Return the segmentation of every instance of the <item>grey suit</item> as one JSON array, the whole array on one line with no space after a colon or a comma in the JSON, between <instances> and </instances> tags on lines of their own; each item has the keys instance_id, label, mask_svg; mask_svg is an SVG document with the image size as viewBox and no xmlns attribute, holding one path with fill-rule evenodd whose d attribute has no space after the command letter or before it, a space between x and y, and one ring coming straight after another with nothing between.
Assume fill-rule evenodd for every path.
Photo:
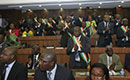
<instances>
[{"instance_id":1,"label":"grey suit","mask_svg":"<svg viewBox=\"0 0 130 80\"><path fill-rule=\"evenodd\" d=\"M121 63L120 58L117 54L113 54L112 57L112 62L115 62L116 64L115 72L116 71L120 71L122 67L123 67ZM105 52L104 54L100 54L99 57L99 63L102 63L106 65L107 66L108 66L107 59L107 54Z\"/></svg>"},{"instance_id":2,"label":"grey suit","mask_svg":"<svg viewBox=\"0 0 130 80\"><path fill-rule=\"evenodd\" d=\"M111 36L114 32L114 24L109 22L109 26L110 30L108 32L104 32L104 31L106 28L105 23L104 25L104 20L102 23L101 21L98 25L98 32L97 33L99 34L98 45L100 47L104 47L110 44L111 41L112 43L112 39Z\"/></svg>"}]
</instances>

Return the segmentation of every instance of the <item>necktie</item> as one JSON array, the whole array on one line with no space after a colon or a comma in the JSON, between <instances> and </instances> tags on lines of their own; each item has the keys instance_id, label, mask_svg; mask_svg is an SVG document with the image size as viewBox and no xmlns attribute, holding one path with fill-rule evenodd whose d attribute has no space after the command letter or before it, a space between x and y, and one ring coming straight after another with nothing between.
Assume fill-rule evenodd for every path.
<instances>
[{"instance_id":1,"label":"necktie","mask_svg":"<svg viewBox=\"0 0 130 80\"><path fill-rule=\"evenodd\" d=\"M48 80L52 80L51 76L52 72L49 71L48 74Z\"/></svg>"},{"instance_id":2,"label":"necktie","mask_svg":"<svg viewBox=\"0 0 130 80\"><path fill-rule=\"evenodd\" d=\"M1 80L4 80L6 72L6 67L7 69L8 65L5 65L1 76Z\"/></svg>"},{"instance_id":3,"label":"necktie","mask_svg":"<svg viewBox=\"0 0 130 80\"><path fill-rule=\"evenodd\" d=\"M79 52L77 50L75 53L75 61L80 61Z\"/></svg>"},{"instance_id":4,"label":"necktie","mask_svg":"<svg viewBox=\"0 0 130 80\"><path fill-rule=\"evenodd\" d=\"M106 26L107 28L108 24L106 21Z\"/></svg>"}]
</instances>

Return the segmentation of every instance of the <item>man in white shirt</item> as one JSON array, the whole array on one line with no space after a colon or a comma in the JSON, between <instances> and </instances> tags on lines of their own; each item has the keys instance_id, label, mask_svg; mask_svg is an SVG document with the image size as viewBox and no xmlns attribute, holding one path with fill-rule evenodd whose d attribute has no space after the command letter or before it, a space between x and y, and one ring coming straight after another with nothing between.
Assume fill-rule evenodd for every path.
<instances>
[{"instance_id":1,"label":"man in white shirt","mask_svg":"<svg viewBox=\"0 0 130 80\"><path fill-rule=\"evenodd\" d=\"M59 66L56 62L56 53L53 51L48 49L44 51L41 55L39 61L39 68L37 68L35 73L34 80L74 80L74 76L72 75L72 71L63 67Z\"/></svg>"},{"instance_id":2,"label":"man in white shirt","mask_svg":"<svg viewBox=\"0 0 130 80\"><path fill-rule=\"evenodd\" d=\"M102 54L99 55L99 63L101 63L105 64L108 68L110 70L116 71L120 71L122 67L123 67L121 63L120 58L118 55L113 53L113 50L111 46L107 46L106 49L106 53Z\"/></svg>"},{"instance_id":3,"label":"man in white shirt","mask_svg":"<svg viewBox=\"0 0 130 80\"><path fill-rule=\"evenodd\" d=\"M0 68L0 74L1 80L27 80L27 70L25 66L21 64L16 61L16 49L13 47L8 47L3 50L1 55L0 56L0 63L1 61Z\"/></svg>"}]
</instances>

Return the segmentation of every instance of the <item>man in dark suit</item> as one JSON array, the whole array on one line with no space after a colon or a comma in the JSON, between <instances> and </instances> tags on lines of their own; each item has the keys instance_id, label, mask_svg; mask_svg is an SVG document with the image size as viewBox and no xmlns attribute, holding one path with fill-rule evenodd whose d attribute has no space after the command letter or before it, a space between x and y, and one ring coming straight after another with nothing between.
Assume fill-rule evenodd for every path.
<instances>
[{"instance_id":1,"label":"man in dark suit","mask_svg":"<svg viewBox=\"0 0 130 80\"><path fill-rule=\"evenodd\" d=\"M121 14L116 14L115 17L116 17L114 23L114 33L117 34L119 32L117 31L118 27L120 27L122 24L122 19L120 15Z\"/></svg>"},{"instance_id":2,"label":"man in dark suit","mask_svg":"<svg viewBox=\"0 0 130 80\"><path fill-rule=\"evenodd\" d=\"M77 27L74 27L73 31L74 29L74 33L73 33L76 38L78 39L82 46L82 47L76 45L78 44L74 44L73 40L71 37L68 41L67 50L67 54L71 55L70 56L69 64L70 68L74 68L72 69L77 68L87 68L87 64L85 62L81 57L81 55L78 55L82 52L89 53L90 51L90 43L88 38L82 35L81 34L80 27L76 26Z\"/></svg>"},{"instance_id":3,"label":"man in dark suit","mask_svg":"<svg viewBox=\"0 0 130 80\"><path fill-rule=\"evenodd\" d=\"M34 75L34 80L74 80L74 78L72 74L72 71L63 67L62 67L57 64L56 63L56 56L55 52L52 52L54 51L47 49L49 50L44 51L41 55L40 57L39 64L40 65L38 69L36 69L35 76Z\"/></svg>"},{"instance_id":4,"label":"man in dark suit","mask_svg":"<svg viewBox=\"0 0 130 80\"><path fill-rule=\"evenodd\" d=\"M82 23L88 20L86 18L81 15L83 14L79 14L79 18L78 16L75 20L75 25L81 27L82 27Z\"/></svg>"},{"instance_id":5,"label":"man in dark suit","mask_svg":"<svg viewBox=\"0 0 130 80\"><path fill-rule=\"evenodd\" d=\"M114 26L110 21L109 15L105 15L104 17L104 21L99 23L98 26L98 30L97 28L98 32L97 33L99 34L98 45L100 47L104 47L111 44L109 43L112 43L112 39L111 36L114 32L113 26L114 28Z\"/></svg>"},{"instance_id":6,"label":"man in dark suit","mask_svg":"<svg viewBox=\"0 0 130 80\"><path fill-rule=\"evenodd\" d=\"M32 54L28 56L28 60L27 65L28 69L36 69L38 66L38 61L41 54L40 51L40 47L37 45L33 45L32 50Z\"/></svg>"},{"instance_id":7,"label":"man in dark suit","mask_svg":"<svg viewBox=\"0 0 130 80\"><path fill-rule=\"evenodd\" d=\"M130 73L130 53L127 53L125 56L125 67L124 65L125 69L127 69Z\"/></svg>"},{"instance_id":8,"label":"man in dark suit","mask_svg":"<svg viewBox=\"0 0 130 80\"><path fill-rule=\"evenodd\" d=\"M56 23L52 21L54 20L50 17L48 20L48 24L47 22L45 29L47 37L48 36L52 36L56 34L57 26L56 28Z\"/></svg>"},{"instance_id":9,"label":"man in dark suit","mask_svg":"<svg viewBox=\"0 0 130 80\"><path fill-rule=\"evenodd\" d=\"M0 63L1 61L0 70L0 74L1 80L27 80L27 70L25 66L21 64L16 61L16 49L13 47L9 47L7 48L6 48L3 50L1 55L0 56Z\"/></svg>"},{"instance_id":10,"label":"man in dark suit","mask_svg":"<svg viewBox=\"0 0 130 80\"><path fill-rule=\"evenodd\" d=\"M120 27L117 28L117 35L116 33L117 39L117 46L120 47L129 47L129 44L128 39L129 41L128 35L127 35L130 28L128 25L128 20L129 19L125 18L121 21L123 22L122 26L121 24ZM123 27L127 30L125 32L124 29L121 27Z\"/></svg>"},{"instance_id":11,"label":"man in dark suit","mask_svg":"<svg viewBox=\"0 0 130 80\"><path fill-rule=\"evenodd\" d=\"M61 35L63 36L61 37L60 44L61 47L67 47L67 44L70 37L68 34L68 31L69 33L72 33L72 29L75 26L72 24L72 19L71 16L67 16L66 21L65 21L65 24L63 24L64 25L63 29L62 28ZM68 25L68 27L67 26ZM68 28L69 27L69 28Z\"/></svg>"}]
</instances>

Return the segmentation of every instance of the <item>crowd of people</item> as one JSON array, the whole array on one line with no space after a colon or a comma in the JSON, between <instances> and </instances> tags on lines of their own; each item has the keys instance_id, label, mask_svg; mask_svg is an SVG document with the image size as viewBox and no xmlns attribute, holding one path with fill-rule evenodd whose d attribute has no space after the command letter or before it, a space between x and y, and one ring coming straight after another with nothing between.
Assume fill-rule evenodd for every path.
<instances>
[{"instance_id":1,"label":"crowd of people","mask_svg":"<svg viewBox=\"0 0 130 80\"><path fill-rule=\"evenodd\" d=\"M116 33L117 39L117 46L122 47L130 47L130 28L128 25L128 20L127 18L123 18L118 14L115 15L115 19L111 17L109 16L111 15L106 15L105 14L103 18L96 16L88 16L87 18L80 15L77 17L73 15L67 16L66 17L60 13L59 17L55 18L50 17L48 18L42 18L34 17L33 19L29 18L21 20L19 25L16 26L14 23L9 24L9 27L3 27L3 22L1 17L0 20L0 28L2 36L0 38L1 38L0 45L2 47L0 54L0 75L1 80L27 80L27 69L36 69L34 77L34 80L74 80L74 77L72 73L71 69L90 69L90 76L85 79L87 80L110 80L109 78L109 74L114 75L122 69L123 67L119 56L113 52L112 45L112 35ZM28 60L26 64L26 67L18 63L16 59L17 49L18 48L15 48L20 46L20 42L18 39L19 36L26 37L31 36L29 37L38 36L51 36L54 35L62 35L61 39L60 46L65 47L67 47L66 52L70 57L69 58L69 69L67 69L58 64L56 59L56 53L52 50L46 49L44 52L40 53L40 47L37 45L33 45L32 48L32 54L28 56ZM90 43L90 39L88 38L96 34L100 35L99 36L99 37L97 45L99 47L106 47L106 51L103 54L99 55L99 59L98 63L91 65L90 52L91 45ZM129 71L130 69L129 58L130 57L126 56L125 68Z\"/></svg>"},{"instance_id":2,"label":"crowd of people","mask_svg":"<svg viewBox=\"0 0 130 80\"><path fill-rule=\"evenodd\" d=\"M104 17L98 16L95 14L91 16L90 15L86 17L79 15L78 17L73 15L74 14L66 16L65 17L62 13L57 17L51 17L47 18L39 17L30 18L28 15L27 18L19 20L19 24L16 25L13 23L8 24L3 18L0 18L0 30L1 34L4 34L4 36L9 36L7 35L15 33L14 34L19 37L20 36L24 37L33 36L49 36L58 35L62 35L61 41L60 42L60 46L63 47L67 47L68 39L69 41L70 35L68 34L72 34L73 36L73 29L75 26L79 26L81 29L82 35L87 36L85 37L90 37L94 35L94 34L98 34L99 36L98 43L97 41L97 46L101 47L105 47L107 45L111 45L112 47L112 37L110 37L114 34L116 34L117 41L116 42L116 46L121 47L130 47L129 40L130 42L130 28L128 24L128 19L126 18L121 17L121 15L117 14L115 14L115 19L113 16L109 15L104 15ZM13 41L16 42L18 41Z\"/></svg>"}]
</instances>

